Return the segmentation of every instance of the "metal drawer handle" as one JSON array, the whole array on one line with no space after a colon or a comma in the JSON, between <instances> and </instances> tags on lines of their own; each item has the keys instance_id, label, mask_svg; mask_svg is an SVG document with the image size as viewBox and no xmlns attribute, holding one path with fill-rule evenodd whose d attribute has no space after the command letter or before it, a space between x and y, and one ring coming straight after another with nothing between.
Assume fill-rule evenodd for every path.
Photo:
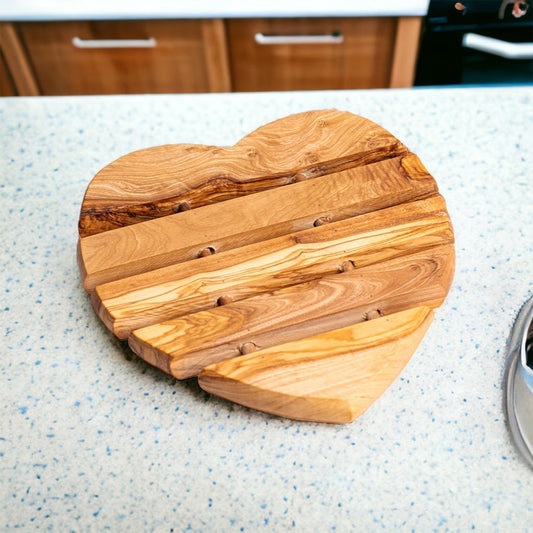
<instances>
[{"instance_id":1,"label":"metal drawer handle","mask_svg":"<svg viewBox=\"0 0 533 533\"><path fill-rule=\"evenodd\" d=\"M308 44L341 44L344 40L343 35L334 31L333 33L322 35L266 35L262 33L256 33L254 39L257 44L263 45Z\"/></svg>"},{"instance_id":2,"label":"metal drawer handle","mask_svg":"<svg viewBox=\"0 0 533 533\"><path fill-rule=\"evenodd\" d=\"M155 47L157 43L155 38L141 39L82 39L78 37L75 37L71 40L73 45L78 48L90 49L103 48L151 48Z\"/></svg>"},{"instance_id":3,"label":"metal drawer handle","mask_svg":"<svg viewBox=\"0 0 533 533\"><path fill-rule=\"evenodd\" d=\"M533 43L530 42L520 43L509 42L473 33L466 33L463 37L462 43L463 47L480 51L508 59L533 59Z\"/></svg>"}]
</instances>

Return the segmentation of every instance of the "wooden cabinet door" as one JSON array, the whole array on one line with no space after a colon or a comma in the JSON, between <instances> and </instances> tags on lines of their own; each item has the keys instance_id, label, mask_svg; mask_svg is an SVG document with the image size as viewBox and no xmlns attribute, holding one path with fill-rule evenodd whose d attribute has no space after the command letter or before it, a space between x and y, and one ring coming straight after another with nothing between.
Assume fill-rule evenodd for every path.
<instances>
[{"instance_id":1,"label":"wooden cabinet door","mask_svg":"<svg viewBox=\"0 0 533 533\"><path fill-rule=\"evenodd\" d=\"M396 18L308 18L304 19L236 19L228 21L228 40L233 90L240 91L373 88L389 86L390 75L393 57L396 26Z\"/></svg>"},{"instance_id":2,"label":"wooden cabinet door","mask_svg":"<svg viewBox=\"0 0 533 533\"><path fill-rule=\"evenodd\" d=\"M205 92L216 90L229 90L229 75L224 78L224 65L225 43L222 21L178 20L158 21L79 21L22 23L18 25L19 33L28 52L41 93L45 95L78 94L148 93Z\"/></svg>"}]
</instances>

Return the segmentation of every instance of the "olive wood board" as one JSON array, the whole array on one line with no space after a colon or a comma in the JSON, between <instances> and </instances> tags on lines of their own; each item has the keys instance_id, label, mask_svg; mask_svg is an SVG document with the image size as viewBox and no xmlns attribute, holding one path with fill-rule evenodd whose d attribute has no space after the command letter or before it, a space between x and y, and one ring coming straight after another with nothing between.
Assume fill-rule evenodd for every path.
<instances>
[{"instance_id":1,"label":"olive wood board","mask_svg":"<svg viewBox=\"0 0 533 533\"><path fill-rule=\"evenodd\" d=\"M88 185L81 207L79 222L78 263L84 286L100 319L120 340L126 340L134 353L177 379L197 377L204 390L251 408L294 419L346 424L364 412L393 382L414 353L432 321L434 310L443 303L453 280L455 259L453 227L437 184L417 156L386 130L365 118L338 110L316 110L289 116L258 128L230 148L176 143L129 153L103 168Z\"/></svg>"}]
</instances>

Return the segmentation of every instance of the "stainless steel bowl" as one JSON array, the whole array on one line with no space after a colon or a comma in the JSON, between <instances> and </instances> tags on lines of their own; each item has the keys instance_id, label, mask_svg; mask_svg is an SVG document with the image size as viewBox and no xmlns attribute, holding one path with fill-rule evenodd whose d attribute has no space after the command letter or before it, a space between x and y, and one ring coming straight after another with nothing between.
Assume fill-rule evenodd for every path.
<instances>
[{"instance_id":1,"label":"stainless steel bowl","mask_svg":"<svg viewBox=\"0 0 533 533\"><path fill-rule=\"evenodd\" d=\"M529 465L533 468L533 297L521 309L514 324L509 341L507 366L505 376L505 401L508 425L517 447L520 451Z\"/></svg>"}]
</instances>

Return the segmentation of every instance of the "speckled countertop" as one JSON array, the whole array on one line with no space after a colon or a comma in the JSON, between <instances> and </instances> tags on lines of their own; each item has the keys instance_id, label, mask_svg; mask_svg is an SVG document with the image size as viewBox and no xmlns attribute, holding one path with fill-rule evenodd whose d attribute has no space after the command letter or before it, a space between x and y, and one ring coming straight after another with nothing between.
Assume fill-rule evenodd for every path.
<instances>
[{"instance_id":1,"label":"speckled countertop","mask_svg":"<svg viewBox=\"0 0 533 533\"><path fill-rule=\"evenodd\" d=\"M533 87L505 88L154 96L0 99L1 286L0 415L0 530L107 531L377 531L530 531L533 524L533 473L516 453L506 428L502 397L506 341L518 309L533 293L533 212L531 130L533 122ZM76 261L77 217L84 190L96 171L121 155L151 145L183 142L228 145L264 123L297 111L334 107L360 114L383 125L416 152L439 183L456 230L457 268L452 290L417 352L391 388L361 417L349 425L327 425L290 421L240 407L202 392L193 381L178 382L131 355L100 325L80 284Z\"/></svg>"}]
</instances>

